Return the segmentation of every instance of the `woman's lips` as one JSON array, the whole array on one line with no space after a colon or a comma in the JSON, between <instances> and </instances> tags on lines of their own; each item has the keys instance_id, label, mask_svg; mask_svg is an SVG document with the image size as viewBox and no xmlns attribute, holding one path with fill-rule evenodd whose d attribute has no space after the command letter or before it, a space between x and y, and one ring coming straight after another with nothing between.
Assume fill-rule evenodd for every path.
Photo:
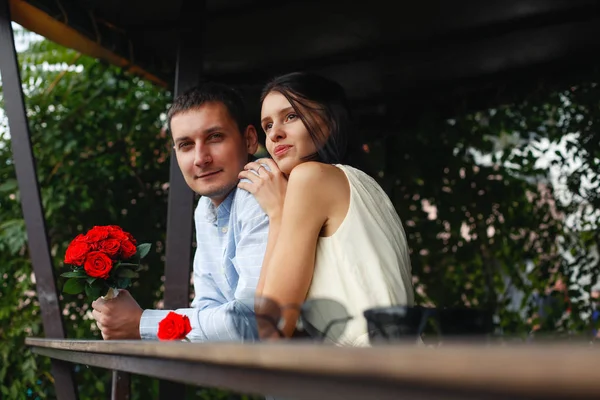
<instances>
[{"instance_id":1,"label":"woman's lips","mask_svg":"<svg viewBox=\"0 0 600 400\"><path fill-rule=\"evenodd\" d=\"M286 153L292 146L290 145L278 145L280 146L276 146L274 150L274 155L276 156L280 156Z\"/></svg>"}]
</instances>

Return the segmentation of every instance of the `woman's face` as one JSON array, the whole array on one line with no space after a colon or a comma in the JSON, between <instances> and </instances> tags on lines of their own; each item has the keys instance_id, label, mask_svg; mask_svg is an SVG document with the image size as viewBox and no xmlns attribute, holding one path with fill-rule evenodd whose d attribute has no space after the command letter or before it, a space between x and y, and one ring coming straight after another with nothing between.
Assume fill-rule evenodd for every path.
<instances>
[{"instance_id":1,"label":"woman's face","mask_svg":"<svg viewBox=\"0 0 600 400\"><path fill-rule=\"evenodd\" d=\"M265 98L262 104L261 117L261 125L266 135L266 146L268 151L283 173L288 175L294 167L305 161L304 158L317 152L317 149L306 127L285 96L278 92L272 91ZM308 115L310 111L303 111L304 115ZM313 115L319 122L321 119ZM325 124L318 124L322 127Z\"/></svg>"}]
</instances>

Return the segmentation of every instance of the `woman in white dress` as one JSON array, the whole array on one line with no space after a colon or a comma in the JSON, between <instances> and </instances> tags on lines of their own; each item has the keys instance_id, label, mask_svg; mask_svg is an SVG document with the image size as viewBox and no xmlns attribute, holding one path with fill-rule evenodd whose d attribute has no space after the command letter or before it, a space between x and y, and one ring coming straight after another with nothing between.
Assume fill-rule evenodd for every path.
<instances>
[{"instance_id":1,"label":"woman in white dress","mask_svg":"<svg viewBox=\"0 0 600 400\"><path fill-rule=\"evenodd\" d=\"M266 147L272 158L249 163L238 177L251 181L240 181L239 187L252 193L270 219L269 239L257 289L257 296L271 299L282 305L300 304L309 299L332 299L342 304L353 318L341 336L336 335L334 342L340 345L361 346L368 345L367 324L362 313L367 308L397 305L412 306L414 299L409 256L405 233L400 219L387 195L370 175L350 165L362 149L353 143L349 109L344 91L339 84L323 77L308 73L290 73L276 78L265 86L262 94L261 125L266 135ZM283 333L287 338L293 334L298 316L298 310L285 307ZM320 310L316 301L316 309L311 310L309 318L328 320L340 316L328 315L326 307Z\"/></svg>"}]
</instances>

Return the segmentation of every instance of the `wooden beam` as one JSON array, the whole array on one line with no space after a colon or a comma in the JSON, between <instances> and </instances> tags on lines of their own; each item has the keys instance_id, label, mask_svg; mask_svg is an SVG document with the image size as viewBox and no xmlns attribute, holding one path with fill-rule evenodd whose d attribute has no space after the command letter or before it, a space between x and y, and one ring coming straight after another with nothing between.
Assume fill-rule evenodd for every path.
<instances>
[{"instance_id":1,"label":"wooden beam","mask_svg":"<svg viewBox=\"0 0 600 400\"><path fill-rule=\"evenodd\" d=\"M2 81L6 114L8 118L13 156L28 240L29 253L36 279L37 296L39 300L45 336L49 338L65 338L64 325L55 280L54 270L50 253L44 215L36 172L35 160L33 154L27 117L21 84L20 72L15 47L8 0L0 0L0 70ZM52 373L54 377L57 396L61 400L77 400L77 393L74 383L71 365L62 361L52 361Z\"/></svg>"},{"instance_id":2,"label":"wooden beam","mask_svg":"<svg viewBox=\"0 0 600 400\"><path fill-rule=\"evenodd\" d=\"M167 87L166 82L129 61L125 58L103 47L98 43L83 35L75 29L57 20L36 7L23 0L8 0L13 21L27 29L63 46L75 50L92 57L104 60L112 64L126 69L128 72L139 75L148 80L160 86Z\"/></svg>"}]
</instances>

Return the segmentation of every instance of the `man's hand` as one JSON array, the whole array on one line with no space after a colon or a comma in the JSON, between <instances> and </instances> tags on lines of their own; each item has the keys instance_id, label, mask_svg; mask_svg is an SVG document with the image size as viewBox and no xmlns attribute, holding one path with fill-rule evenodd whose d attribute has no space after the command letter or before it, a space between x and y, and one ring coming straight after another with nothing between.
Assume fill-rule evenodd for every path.
<instances>
[{"instance_id":1,"label":"man's hand","mask_svg":"<svg viewBox=\"0 0 600 400\"><path fill-rule=\"evenodd\" d=\"M99 298L92 303L92 314L97 322L97 325L101 331L103 339L107 340L130 339L141 339L139 331L140 321L143 311L127 290L120 289L118 297L108 300Z\"/></svg>"}]
</instances>

